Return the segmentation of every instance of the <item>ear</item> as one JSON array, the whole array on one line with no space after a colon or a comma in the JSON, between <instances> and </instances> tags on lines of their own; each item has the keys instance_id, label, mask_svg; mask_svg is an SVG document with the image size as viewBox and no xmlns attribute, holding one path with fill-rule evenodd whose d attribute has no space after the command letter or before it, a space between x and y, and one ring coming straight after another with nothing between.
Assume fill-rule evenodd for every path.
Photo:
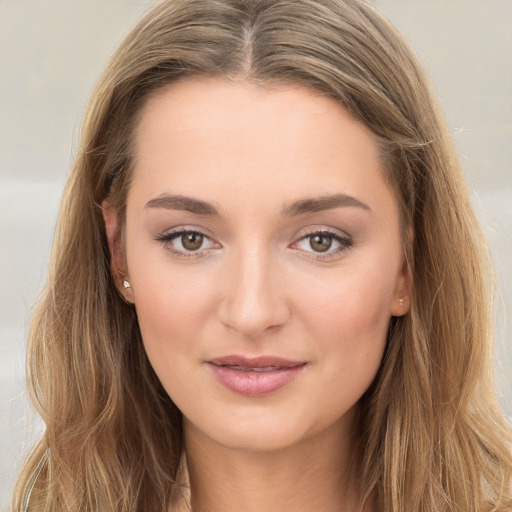
<instances>
[{"instance_id":1,"label":"ear","mask_svg":"<svg viewBox=\"0 0 512 512\"><path fill-rule=\"evenodd\" d=\"M133 303L133 293L131 286L127 287L123 283L129 283L129 277L125 259L122 248L121 239L121 231L117 214L117 210L114 209L108 201L103 201L102 206L103 216L110 255L110 266L112 274L118 290L127 302Z\"/></svg>"},{"instance_id":2,"label":"ear","mask_svg":"<svg viewBox=\"0 0 512 512\"><path fill-rule=\"evenodd\" d=\"M412 290L412 272L408 261L404 254L402 267L398 276L397 277L395 291L391 307L391 315L397 317L405 315L410 310Z\"/></svg>"}]
</instances>

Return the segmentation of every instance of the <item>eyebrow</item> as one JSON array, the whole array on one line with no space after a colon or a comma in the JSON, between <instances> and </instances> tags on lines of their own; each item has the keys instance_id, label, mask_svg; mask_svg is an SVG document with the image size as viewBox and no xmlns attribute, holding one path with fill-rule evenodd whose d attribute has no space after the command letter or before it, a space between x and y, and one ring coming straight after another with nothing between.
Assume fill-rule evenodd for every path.
<instances>
[{"instance_id":1,"label":"eyebrow","mask_svg":"<svg viewBox=\"0 0 512 512\"><path fill-rule=\"evenodd\" d=\"M365 203L352 196L344 194L335 194L316 198L309 198L298 200L283 209L281 214L284 216L295 216L329 210L341 207L356 207L372 212L371 208Z\"/></svg>"},{"instance_id":2,"label":"eyebrow","mask_svg":"<svg viewBox=\"0 0 512 512\"><path fill-rule=\"evenodd\" d=\"M160 208L172 210L178 210L187 211L198 215L213 216L218 216L218 211L214 206L207 202L185 196L175 195L174 196L168 195L163 195L149 201L145 207L148 208Z\"/></svg>"},{"instance_id":3,"label":"eyebrow","mask_svg":"<svg viewBox=\"0 0 512 512\"><path fill-rule=\"evenodd\" d=\"M371 212L371 208L365 203L352 196L344 194L335 194L333 195L323 196L316 198L307 198L298 200L285 207L281 212L282 216L289 217L329 210L341 207L357 207ZM151 200L146 204L145 208L156 209L160 208L165 209L187 211L197 215L210 216L219 216L218 210L210 203L197 199L185 196L177 195L169 195L165 194Z\"/></svg>"}]
</instances>

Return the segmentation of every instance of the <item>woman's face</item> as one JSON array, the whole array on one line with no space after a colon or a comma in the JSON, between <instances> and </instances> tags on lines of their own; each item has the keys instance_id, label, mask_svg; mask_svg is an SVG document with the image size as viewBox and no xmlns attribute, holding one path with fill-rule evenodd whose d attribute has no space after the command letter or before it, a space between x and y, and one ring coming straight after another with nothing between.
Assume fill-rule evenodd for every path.
<instances>
[{"instance_id":1,"label":"woman's face","mask_svg":"<svg viewBox=\"0 0 512 512\"><path fill-rule=\"evenodd\" d=\"M134 178L127 199L125 246L127 280L132 284L126 297L134 302L147 355L167 392L184 415L186 428L225 446L250 450L272 450L286 447L333 429L350 431L355 405L375 377L383 355L390 317L407 312L409 285L401 243L398 208L394 195L384 177L376 146L368 129L332 100L302 87L262 87L220 79L194 79L173 84L148 101L137 128Z\"/></svg>"}]
</instances>

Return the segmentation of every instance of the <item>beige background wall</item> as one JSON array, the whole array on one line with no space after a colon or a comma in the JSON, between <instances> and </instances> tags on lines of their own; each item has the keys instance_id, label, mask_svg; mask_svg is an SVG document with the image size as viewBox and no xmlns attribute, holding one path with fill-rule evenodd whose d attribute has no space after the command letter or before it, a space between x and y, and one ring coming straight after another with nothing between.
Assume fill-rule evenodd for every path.
<instances>
[{"instance_id":1,"label":"beige background wall","mask_svg":"<svg viewBox=\"0 0 512 512\"><path fill-rule=\"evenodd\" d=\"M6 507L11 488L22 454L42 426L28 406L23 379L23 359L27 320L44 278L60 194L75 151L82 113L93 85L117 43L150 1L141 0L0 0L0 455L0 508ZM431 74L447 114L464 164L476 209L484 226L495 260L500 288L497 304L497 388L506 413L512 417L512 328L505 322L512 317L512 0L377 0L377 4L395 21L416 49Z\"/></svg>"}]
</instances>

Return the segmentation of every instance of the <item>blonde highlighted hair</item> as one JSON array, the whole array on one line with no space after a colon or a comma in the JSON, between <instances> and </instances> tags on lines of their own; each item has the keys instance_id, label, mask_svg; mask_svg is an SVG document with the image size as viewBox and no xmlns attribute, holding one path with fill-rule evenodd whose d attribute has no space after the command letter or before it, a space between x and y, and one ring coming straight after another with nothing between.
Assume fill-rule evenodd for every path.
<instances>
[{"instance_id":1,"label":"blonde highlighted hair","mask_svg":"<svg viewBox=\"0 0 512 512\"><path fill-rule=\"evenodd\" d=\"M409 314L392 319L386 353L376 379L361 400L359 410L360 510L371 501L380 512L512 511L512 473L511 434L494 395L490 363L492 334L490 267L482 236L474 215L451 138L423 70L401 36L373 6L360 0L165 0L148 13L129 34L112 59L97 86L87 112L79 152L66 187L59 218L46 290L31 326L28 350L28 369L33 400L47 427L19 478L13 505L15 511L165 511L180 493L179 468L183 450L181 414L165 392L144 353L134 309L119 297L111 272L101 204L107 197L124 222L124 204L132 173L132 133L147 99L164 85L194 75L234 77L256 83L303 84L339 102L373 131L390 184L394 187L400 207L404 242L414 283Z\"/></svg>"}]
</instances>

